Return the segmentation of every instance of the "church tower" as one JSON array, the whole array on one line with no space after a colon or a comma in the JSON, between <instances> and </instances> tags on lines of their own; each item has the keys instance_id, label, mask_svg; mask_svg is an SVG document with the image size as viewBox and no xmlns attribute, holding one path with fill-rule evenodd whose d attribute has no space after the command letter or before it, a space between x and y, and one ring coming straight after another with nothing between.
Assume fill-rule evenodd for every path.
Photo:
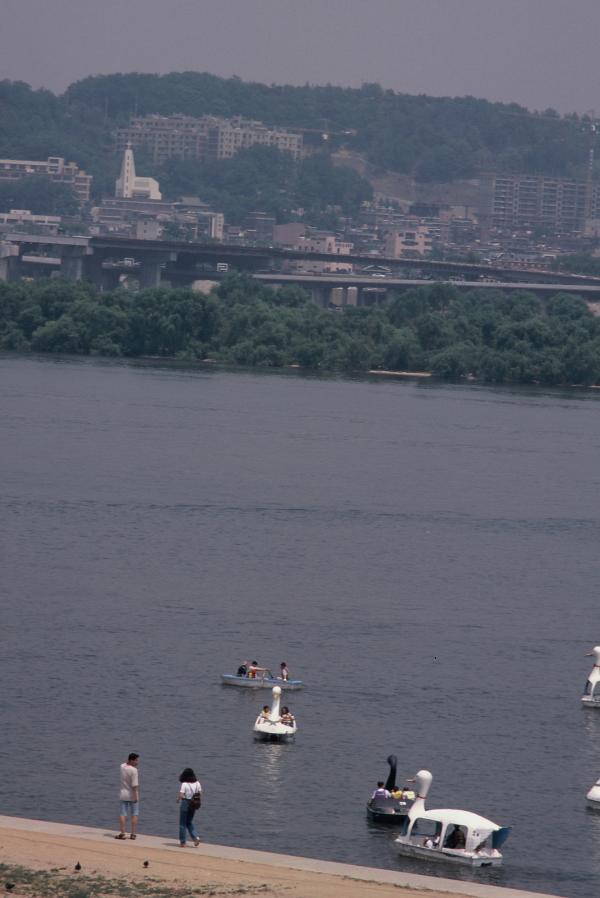
<instances>
[{"instance_id":1,"label":"church tower","mask_svg":"<svg viewBox=\"0 0 600 898\"><path fill-rule=\"evenodd\" d=\"M115 196L121 198L132 198L134 193L135 183L136 178L134 157L131 143L128 143L123 156L121 171L120 177L116 181L116 185Z\"/></svg>"}]
</instances>

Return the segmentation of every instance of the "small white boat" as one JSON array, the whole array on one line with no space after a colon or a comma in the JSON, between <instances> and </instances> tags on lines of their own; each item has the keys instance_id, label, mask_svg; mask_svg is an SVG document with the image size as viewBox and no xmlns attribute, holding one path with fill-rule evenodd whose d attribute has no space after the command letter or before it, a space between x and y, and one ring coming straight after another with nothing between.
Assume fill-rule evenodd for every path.
<instances>
[{"instance_id":1,"label":"small white boat","mask_svg":"<svg viewBox=\"0 0 600 898\"><path fill-rule=\"evenodd\" d=\"M262 711L257 718L254 725L254 733L255 739L262 741L268 741L283 742L293 740L297 731L297 727L295 719L290 722L285 722L282 718L280 709L281 691L281 687L278 685L272 688L273 702L268 716L263 716Z\"/></svg>"},{"instance_id":2,"label":"small white boat","mask_svg":"<svg viewBox=\"0 0 600 898\"><path fill-rule=\"evenodd\" d=\"M432 780L432 774L426 770L420 770L415 777L417 797L403 821L403 830L393 844L402 855L431 860L435 859L475 867L501 866L503 859L500 848L510 833L510 828L502 827L484 817L464 810L450 809L425 810L425 802Z\"/></svg>"},{"instance_id":3,"label":"small white boat","mask_svg":"<svg viewBox=\"0 0 600 898\"><path fill-rule=\"evenodd\" d=\"M587 679L583 695L581 699L582 704L587 707L591 707L600 708L600 646L595 646L591 652L587 653L586 657L594 657L594 665Z\"/></svg>"},{"instance_id":4,"label":"small white boat","mask_svg":"<svg viewBox=\"0 0 600 898\"><path fill-rule=\"evenodd\" d=\"M586 795L587 806L595 810L600 810L600 780L599 778Z\"/></svg>"}]
</instances>

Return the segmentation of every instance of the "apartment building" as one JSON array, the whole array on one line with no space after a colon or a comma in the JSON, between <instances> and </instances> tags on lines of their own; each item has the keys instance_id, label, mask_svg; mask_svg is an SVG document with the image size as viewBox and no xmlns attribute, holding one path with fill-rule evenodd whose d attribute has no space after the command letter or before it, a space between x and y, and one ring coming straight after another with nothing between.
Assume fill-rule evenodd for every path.
<instances>
[{"instance_id":1,"label":"apartment building","mask_svg":"<svg viewBox=\"0 0 600 898\"><path fill-rule=\"evenodd\" d=\"M431 253L435 236L434 232L427 225L415 222L387 234L385 242L385 257L397 259L408 256L425 256Z\"/></svg>"},{"instance_id":2,"label":"apartment building","mask_svg":"<svg viewBox=\"0 0 600 898\"><path fill-rule=\"evenodd\" d=\"M302 135L278 128L270 128L260 122L248 120L238 117L228 119L212 116L196 118L179 114L168 116L152 115L133 117L128 127L117 129L115 136L117 153L123 152L129 143L134 149L143 148L150 152L155 163L160 164L169 158L190 159L205 161L232 158L238 151L257 145L275 147L283 152L289 152L295 160L301 156L303 142Z\"/></svg>"},{"instance_id":3,"label":"apartment building","mask_svg":"<svg viewBox=\"0 0 600 898\"><path fill-rule=\"evenodd\" d=\"M215 120L205 117L200 119L182 115L163 116L159 115L148 115L132 118L128 127L117 129L115 136L117 154L124 152L129 145L135 149L143 148L151 154L154 163L160 164L169 159L194 159L205 162L208 158L208 140L210 127L209 122Z\"/></svg>"},{"instance_id":4,"label":"apartment building","mask_svg":"<svg viewBox=\"0 0 600 898\"><path fill-rule=\"evenodd\" d=\"M491 174L485 179L484 192L487 207L484 211L489 217L492 226L499 228L517 228L543 226L559 233L568 233L585 228L586 219L600 219L600 185L594 181L590 184L583 180L519 174L511 175Z\"/></svg>"},{"instance_id":5,"label":"apartment building","mask_svg":"<svg viewBox=\"0 0 600 898\"><path fill-rule=\"evenodd\" d=\"M274 147L283 152L288 152L295 160L301 157L303 139L301 135L281 129L270 128L257 121L248 121L239 117L221 123L212 130L209 142L209 150L215 159L225 159L233 157L239 151L256 145Z\"/></svg>"},{"instance_id":6,"label":"apartment building","mask_svg":"<svg viewBox=\"0 0 600 898\"><path fill-rule=\"evenodd\" d=\"M64 157L51 157L44 161L5 159L0 159L0 181L11 181L33 176L44 176L56 183L63 183L70 187L77 196L81 202L88 202L90 197L92 176L87 174L73 162L65 162Z\"/></svg>"}]
</instances>

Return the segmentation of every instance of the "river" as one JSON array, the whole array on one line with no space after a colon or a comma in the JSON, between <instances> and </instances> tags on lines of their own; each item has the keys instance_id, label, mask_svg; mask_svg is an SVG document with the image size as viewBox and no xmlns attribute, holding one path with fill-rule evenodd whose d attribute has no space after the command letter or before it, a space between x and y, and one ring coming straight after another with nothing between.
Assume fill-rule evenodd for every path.
<instances>
[{"instance_id":1,"label":"river","mask_svg":"<svg viewBox=\"0 0 600 898\"><path fill-rule=\"evenodd\" d=\"M600 816L585 809L585 793L600 774L600 713L581 709L579 699L591 663L583 654L599 641L598 596L600 397L596 391L491 388L398 380L323 378L132 363L3 355L0 361L2 651L0 655L0 805L3 813L116 828L118 765L132 749L141 753L141 831L177 838L177 775L187 764L195 768L206 790L199 827L207 841L546 891L573 898L596 898L600 887ZM502 868L474 872L397 857L392 832L368 824L364 805L391 752L397 754L400 778L425 767L434 773L429 807L463 807L513 827ZM219 676L249 656L273 668L283 660L309 687L286 697L299 722L295 745L272 746L253 743L252 720L270 693L221 687Z\"/></svg>"}]
</instances>

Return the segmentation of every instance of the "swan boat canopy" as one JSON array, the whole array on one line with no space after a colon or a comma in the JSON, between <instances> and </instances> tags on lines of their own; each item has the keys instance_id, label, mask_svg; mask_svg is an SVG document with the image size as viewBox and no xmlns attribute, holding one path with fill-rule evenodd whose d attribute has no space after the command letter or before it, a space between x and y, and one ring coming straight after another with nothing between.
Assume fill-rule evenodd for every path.
<instances>
[{"instance_id":1,"label":"swan boat canopy","mask_svg":"<svg viewBox=\"0 0 600 898\"><path fill-rule=\"evenodd\" d=\"M253 730L255 738L261 741L280 742L292 741L297 731L297 727L295 718L288 722L282 720L280 709L281 687L278 685L272 688L273 702L268 716L263 716L262 711L256 719Z\"/></svg>"},{"instance_id":2,"label":"swan boat canopy","mask_svg":"<svg viewBox=\"0 0 600 898\"><path fill-rule=\"evenodd\" d=\"M586 655L594 657L594 665L587 679L585 686L584 693L581 699L582 704L587 707L593 707L600 708L600 646L595 646L592 651Z\"/></svg>"},{"instance_id":3,"label":"swan boat canopy","mask_svg":"<svg viewBox=\"0 0 600 898\"><path fill-rule=\"evenodd\" d=\"M429 860L437 859L474 867L501 866L503 859L500 849L510 832L510 828L502 827L482 816L460 809L449 809L425 810L425 801L432 779L430 771L422 770L416 775L417 798L402 822L403 830L393 844L401 854Z\"/></svg>"},{"instance_id":4,"label":"swan boat canopy","mask_svg":"<svg viewBox=\"0 0 600 898\"><path fill-rule=\"evenodd\" d=\"M586 796L587 803L588 807L592 808L596 810L600 810L600 778L588 792Z\"/></svg>"},{"instance_id":5,"label":"swan boat canopy","mask_svg":"<svg viewBox=\"0 0 600 898\"><path fill-rule=\"evenodd\" d=\"M384 794L378 795L376 791L367 803L367 816L371 821L379 823L398 823L406 816L415 799L386 797L385 792L392 792L396 790L396 777L397 759L395 755L391 755L386 759L390 767L390 771L384 787Z\"/></svg>"}]
</instances>

